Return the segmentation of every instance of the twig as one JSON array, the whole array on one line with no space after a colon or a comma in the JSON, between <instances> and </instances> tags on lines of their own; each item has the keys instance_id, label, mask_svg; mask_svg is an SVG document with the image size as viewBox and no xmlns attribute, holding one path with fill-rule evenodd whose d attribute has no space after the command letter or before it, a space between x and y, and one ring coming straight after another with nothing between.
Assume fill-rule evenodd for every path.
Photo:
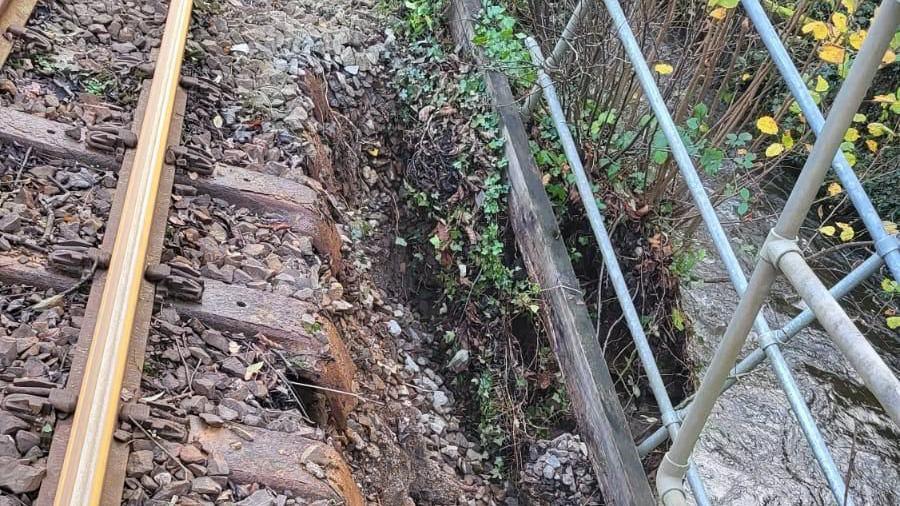
<instances>
[{"instance_id":1,"label":"twig","mask_svg":"<svg viewBox=\"0 0 900 506\"><path fill-rule=\"evenodd\" d=\"M259 354L260 358L276 375L287 387L289 393L297 405L301 413L305 420L312 422L305 409L303 404L291 386L291 382L286 378L282 372L273 366L271 364L265 357L264 353L256 346L252 344L252 346ZM291 365L281 353L273 349L272 352L274 353L284 362L286 366L291 367Z\"/></svg>"},{"instance_id":2,"label":"twig","mask_svg":"<svg viewBox=\"0 0 900 506\"><path fill-rule=\"evenodd\" d=\"M174 462L186 473L190 472L185 465L181 461L175 457L162 445L158 442L157 438L150 433L132 417L129 415L129 419L132 424L140 429L143 433L146 436L159 448Z\"/></svg>"},{"instance_id":3,"label":"twig","mask_svg":"<svg viewBox=\"0 0 900 506\"><path fill-rule=\"evenodd\" d=\"M300 382L288 382L292 385L335 393L354 397L363 401L381 405L386 405L386 403L369 398L356 393L320 386L318 385Z\"/></svg>"}]
</instances>

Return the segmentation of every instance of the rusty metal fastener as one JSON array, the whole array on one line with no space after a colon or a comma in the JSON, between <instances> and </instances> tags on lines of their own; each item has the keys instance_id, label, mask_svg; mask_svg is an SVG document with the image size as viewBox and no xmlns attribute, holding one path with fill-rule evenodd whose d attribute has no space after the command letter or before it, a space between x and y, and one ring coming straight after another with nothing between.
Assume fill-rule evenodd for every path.
<instances>
[{"instance_id":1,"label":"rusty metal fastener","mask_svg":"<svg viewBox=\"0 0 900 506\"><path fill-rule=\"evenodd\" d=\"M101 151L114 152L118 147L134 148L137 144L137 136L130 130L121 126L104 125L88 127L85 137L85 143L90 147Z\"/></svg>"},{"instance_id":2,"label":"rusty metal fastener","mask_svg":"<svg viewBox=\"0 0 900 506\"><path fill-rule=\"evenodd\" d=\"M170 296L183 300L197 302L201 301L204 288L204 283L200 272L190 266L175 262L148 266L145 270L145 279L157 284L157 299L161 301Z\"/></svg>"},{"instance_id":3,"label":"rusty metal fastener","mask_svg":"<svg viewBox=\"0 0 900 506\"><path fill-rule=\"evenodd\" d=\"M166 152L165 162L203 175L211 175L215 166L215 162L211 156L196 148L189 146L180 145L178 146L170 146Z\"/></svg>"}]
</instances>

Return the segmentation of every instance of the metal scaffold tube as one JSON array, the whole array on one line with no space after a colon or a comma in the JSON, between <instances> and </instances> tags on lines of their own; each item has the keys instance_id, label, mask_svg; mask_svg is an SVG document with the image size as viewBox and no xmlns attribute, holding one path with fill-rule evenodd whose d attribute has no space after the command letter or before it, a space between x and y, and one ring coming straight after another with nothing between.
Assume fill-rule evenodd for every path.
<instances>
[{"instance_id":1,"label":"metal scaffold tube","mask_svg":"<svg viewBox=\"0 0 900 506\"><path fill-rule=\"evenodd\" d=\"M883 55L888 46L900 19L900 4L895 0L884 0L877 12L861 50L835 100L828 117L768 241L779 240L795 240L800 227L824 178L829 165L836 152L853 115L858 108L873 79ZM693 450L698 438L727 379L731 368L757 316L769 293L776 274L776 268L767 256L765 245L748 287L737 308L698 390L680 432L664 458L657 475L658 490L664 504L686 504L682 481L684 474L683 469ZM829 297L823 286L819 296Z\"/></svg>"},{"instance_id":2,"label":"metal scaffold tube","mask_svg":"<svg viewBox=\"0 0 900 506\"><path fill-rule=\"evenodd\" d=\"M830 289L831 296L838 300L847 295L855 288L879 270L883 263L883 259L876 254L868 258ZM784 344L794 337L816 320L816 316L808 307L780 329L773 332L770 338L773 342ZM739 378L751 372L766 360L765 349L759 348L750 353L733 369L732 374L723 388L723 393L737 383ZM661 427L652 434L642 441L638 447L639 456L645 456L669 438L665 427ZM691 404L683 402L687 406L679 407L679 413L684 414ZM692 395L686 402L693 398Z\"/></svg>"},{"instance_id":3,"label":"metal scaffold tube","mask_svg":"<svg viewBox=\"0 0 900 506\"><path fill-rule=\"evenodd\" d=\"M756 28L771 57L814 133L819 136L825 123L825 118L813 99L803 79L781 41L775 29L758 0L741 0L744 9ZM873 239L876 252L883 257L894 279L900 281L900 239L895 235L888 234L884 227L883 223L852 168L841 151L838 149L832 161L832 165L848 196Z\"/></svg>"},{"instance_id":4,"label":"metal scaffold tube","mask_svg":"<svg viewBox=\"0 0 900 506\"><path fill-rule=\"evenodd\" d=\"M614 27L644 91L647 100L670 146L673 157L699 210L714 245L738 294L743 295L748 285L747 281L702 183L665 103L621 6L617 0L604 0L604 4L611 17ZM776 343L761 342L788 399L799 425L802 429L838 503L844 504L845 488L842 477L833 460L785 360ZM681 480L687 467L686 461L676 465L665 458L660 469L672 469L671 481L668 473L664 473L662 482L657 481L658 488L666 490L669 485L681 491ZM772 330L757 309L751 320L760 336L769 336Z\"/></svg>"},{"instance_id":5,"label":"metal scaffold tube","mask_svg":"<svg viewBox=\"0 0 900 506\"><path fill-rule=\"evenodd\" d=\"M56 506L99 504L113 432L118 415L119 400L139 292L143 277L152 219L166 147L192 8L192 0L171 0L146 110L126 191L125 205L119 224L94 331L65 457L55 498Z\"/></svg>"},{"instance_id":6,"label":"metal scaffold tube","mask_svg":"<svg viewBox=\"0 0 900 506\"><path fill-rule=\"evenodd\" d=\"M591 184L585 171L552 81L543 69L544 60L537 42L529 36L526 40L526 45L531 53L533 63L537 66L538 83L548 104L553 122L568 161L573 173L580 196L607 269L607 274L615 292L642 364L645 370L651 390L660 409L663 423L670 435L674 437L678 429L679 419L666 390L663 380L622 272L613 246L592 190ZM695 468L691 467L687 471L687 476L698 505L710 505L705 488Z\"/></svg>"}]
</instances>

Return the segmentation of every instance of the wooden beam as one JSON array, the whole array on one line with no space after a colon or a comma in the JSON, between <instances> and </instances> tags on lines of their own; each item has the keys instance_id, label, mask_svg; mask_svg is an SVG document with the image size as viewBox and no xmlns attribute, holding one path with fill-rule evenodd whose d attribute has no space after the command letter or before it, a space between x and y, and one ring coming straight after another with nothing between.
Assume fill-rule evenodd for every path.
<instances>
[{"instance_id":1,"label":"wooden beam","mask_svg":"<svg viewBox=\"0 0 900 506\"><path fill-rule=\"evenodd\" d=\"M6 0L0 2L0 35L0 68L4 65L14 45L15 39L6 34L7 29L12 26L24 28L38 0Z\"/></svg>"},{"instance_id":2,"label":"wooden beam","mask_svg":"<svg viewBox=\"0 0 900 506\"><path fill-rule=\"evenodd\" d=\"M304 184L239 167L217 164L213 174L192 179L182 172L175 176L176 183L193 186L200 192L261 213L275 211L283 213L287 216L294 231L310 238L313 245L320 254L326 256L334 273L339 274L342 268L341 239L333 221L330 217L321 191ZM81 142L71 138L64 133L73 126L6 108L0 108L0 140L30 146L39 152L55 157L74 160L87 164L118 171L122 163L112 154L93 150Z\"/></svg>"},{"instance_id":3,"label":"wooden beam","mask_svg":"<svg viewBox=\"0 0 900 506\"><path fill-rule=\"evenodd\" d=\"M31 146L38 151L58 158L71 159L87 164L118 171L121 163L114 155L90 149L80 141L70 138L65 132L74 127L69 125L7 108L0 108L0 140ZM6 41L4 37L0 36L0 41Z\"/></svg>"},{"instance_id":4,"label":"wooden beam","mask_svg":"<svg viewBox=\"0 0 900 506\"><path fill-rule=\"evenodd\" d=\"M606 503L613 505L651 505L656 504L601 350L565 245L562 241L556 218L530 151L528 139L515 98L506 77L499 72L485 70L484 74L488 91L501 120L506 154L509 161L507 175L510 186L510 214L518 245L530 275L542 288L542 312L579 426L580 433L584 439ZM484 69L490 69L471 42L474 31L473 20L477 19L480 9L479 0L454 0L451 9L451 26L457 44L469 49Z\"/></svg>"}]
</instances>

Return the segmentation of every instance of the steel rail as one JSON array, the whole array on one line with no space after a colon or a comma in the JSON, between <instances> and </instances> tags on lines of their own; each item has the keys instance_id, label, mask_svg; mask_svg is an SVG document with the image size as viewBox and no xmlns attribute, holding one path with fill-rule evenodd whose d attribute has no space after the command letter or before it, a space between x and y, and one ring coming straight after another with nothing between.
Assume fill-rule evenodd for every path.
<instances>
[{"instance_id":1,"label":"steel rail","mask_svg":"<svg viewBox=\"0 0 900 506\"><path fill-rule=\"evenodd\" d=\"M819 136L825 123L825 118L813 99L806 85L772 24L758 0L741 0L742 6L755 26L772 59L814 133ZM861 183L841 150L837 150L831 164L843 187L873 239L876 252L883 257L894 279L900 281L900 241L897 236L888 234L881 219L867 195Z\"/></svg>"},{"instance_id":2,"label":"steel rail","mask_svg":"<svg viewBox=\"0 0 900 506\"><path fill-rule=\"evenodd\" d=\"M680 431L657 471L657 486L662 502L667 505L687 504L683 487L684 468L721 391L737 356L770 291L776 276L778 259L770 256L766 246L774 241L794 241L840 144L853 115L858 108L873 79L883 55L900 21L900 3L896 0L884 0L876 14L868 34L856 59L832 106L823 128L809 155L778 220L762 250L746 291L740 301L701 383ZM883 383L872 383L869 376L862 374L871 389ZM816 290L819 297L830 298L826 290ZM900 406L887 407L892 416Z\"/></svg>"},{"instance_id":3,"label":"steel rail","mask_svg":"<svg viewBox=\"0 0 900 506\"><path fill-rule=\"evenodd\" d=\"M54 503L58 506L71 505L94 505L99 503L114 429L117 421L119 401L140 286L142 282L153 214L171 121L192 9L192 0L172 0L170 3L145 116L143 120L135 155L135 163L128 182L125 207L119 224L83 380Z\"/></svg>"},{"instance_id":4,"label":"steel rail","mask_svg":"<svg viewBox=\"0 0 900 506\"><path fill-rule=\"evenodd\" d=\"M639 315L635 307L609 235L604 223L604 218L599 209L589 180L567 123L559 100L553 82L544 70L544 60L539 46L532 37L528 37L525 42L531 54L532 60L537 70L538 84L550 109L552 119L571 169L575 177L576 184L590 224L604 261L609 279L612 284L640 359L647 375L651 390L660 409L664 426L673 438L677 433L680 420L670 399L649 343L642 326ZM698 505L711 505L699 473L692 465L687 472L688 480Z\"/></svg>"},{"instance_id":5,"label":"steel rail","mask_svg":"<svg viewBox=\"0 0 900 506\"><path fill-rule=\"evenodd\" d=\"M620 4L617 0L603 0L619 38L639 80L647 100L669 144L674 159L705 224L706 228L732 283L739 295L743 295L748 285L747 280L690 157L671 116ZM845 486L841 476L783 355L775 342L770 339L771 330L763 315L758 312L753 319L759 340L788 399L794 414L829 485L838 504L844 504ZM677 465L664 459L663 466L673 466L679 468L679 474L683 477L688 465L684 462Z\"/></svg>"},{"instance_id":6,"label":"steel rail","mask_svg":"<svg viewBox=\"0 0 900 506\"><path fill-rule=\"evenodd\" d=\"M830 293L835 299L839 299L847 295L860 284L877 272L883 264L883 258L875 253L854 269L831 288ZM816 320L816 316L811 309L806 308L781 328L774 331L770 337L772 341L781 345L785 344ZM723 389L723 393L738 383L741 377L753 371L767 359L766 354L762 348L758 348L749 354L736 366ZM666 428L662 426L642 441L638 446L639 455L644 457L669 438ZM675 408L682 417L687 411L693 398L693 394Z\"/></svg>"}]
</instances>

